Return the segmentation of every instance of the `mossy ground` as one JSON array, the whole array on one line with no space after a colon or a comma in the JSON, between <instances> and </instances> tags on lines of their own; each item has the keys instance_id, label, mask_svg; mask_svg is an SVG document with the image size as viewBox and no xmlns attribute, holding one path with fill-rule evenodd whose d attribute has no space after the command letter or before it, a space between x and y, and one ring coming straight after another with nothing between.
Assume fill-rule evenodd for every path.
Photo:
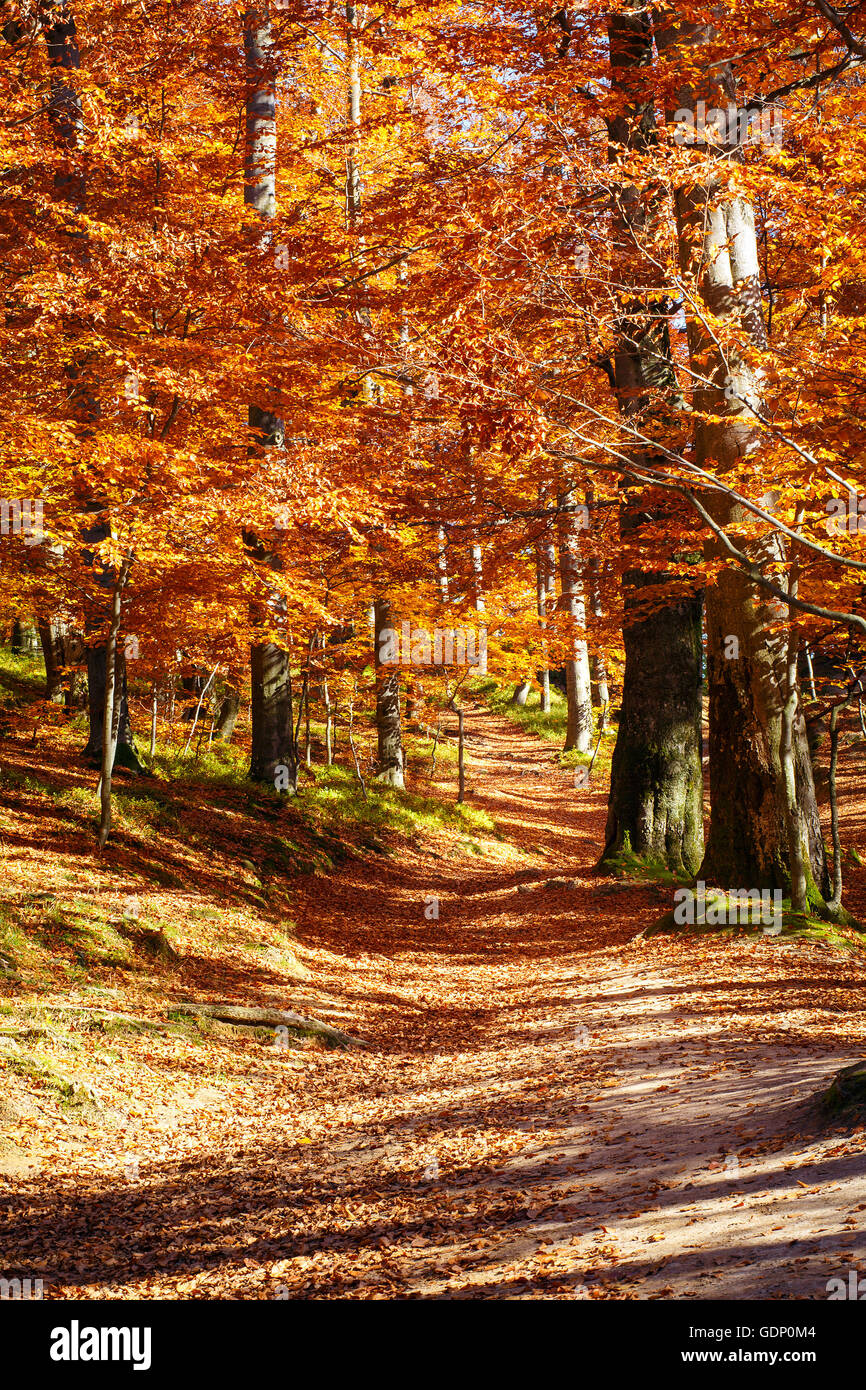
<instances>
[{"instance_id":1,"label":"mossy ground","mask_svg":"<svg viewBox=\"0 0 866 1390\"><path fill-rule=\"evenodd\" d=\"M727 920L719 923L681 923L675 920L675 909L670 909L639 932L639 939L648 939L662 934L708 936L718 935L730 937L742 935L760 937L770 942L784 943L793 940L809 941L847 952L866 950L866 939L863 934L849 926L835 923L822 919L792 912L789 900L782 900L780 922L765 923L761 918L760 909L751 909L746 915L748 920L742 921L738 905L725 894L718 891L708 890L705 903L725 908Z\"/></svg>"},{"instance_id":2,"label":"mossy ground","mask_svg":"<svg viewBox=\"0 0 866 1390\"><path fill-rule=\"evenodd\" d=\"M866 1119L866 1062L860 1061L840 1070L820 1099L820 1108L826 1115L851 1122Z\"/></svg>"},{"instance_id":3,"label":"mossy ground","mask_svg":"<svg viewBox=\"0 0 866 1390\"><path fill-rule=\"evenodd\" d=\"M655 883L675 886L685 884L693 881L690 877L677 874L666 866L661 860L640 856L627 849L623 849L606 857L600 866L603 871L619 879L637 883Z\"/></svg>"}]
</instances>

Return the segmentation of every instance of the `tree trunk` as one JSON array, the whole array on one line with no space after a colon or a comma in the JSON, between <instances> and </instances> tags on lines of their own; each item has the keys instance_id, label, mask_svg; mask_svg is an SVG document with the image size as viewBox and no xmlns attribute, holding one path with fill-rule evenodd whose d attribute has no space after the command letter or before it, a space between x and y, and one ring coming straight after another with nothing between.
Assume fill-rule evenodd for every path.
<instances>
[{"instance_id":1,"label":"tree trunk","mask_svg":"<svg viewBox=\"0 0 866 1390\"><path fill-rule=\"evenodd\" d=\"M295 793L297 785L297 770L294 741L292 689L288 654L278 645L269 642L252 645L251 652L252 693L251 713L252 723L252 746L250 775L253 781L267 783L291 794Z\"/></svg>"},{"instance_id":2,"label":"tree trunk","mask_svg":"<svg viewBox=\"0 0 866 1390\"><path fill-rule=\"evenodd\" d=\"M232 686L226 686L217 716L214 733L215 737L226 742L231 741L240 708L240 691Z\"/></svg>"},{"instance_id":3,"label":"tree trunk","mask_svg":"<svg viewBox=\"0 0 866 1390\"><path fill-rule=\"evenodd\" d=\"M739 568L725 567L707 594L707 659L710 701L709 749L711 818L700 878L723 887L790 888L785 779L780 754L787 681L785 642L774 630L782 613ZM675 191L675 205L682 272L695 279L711 317L736 321L758 350L767 346L753 209L744 198L724 193L735 165L731 148L703 148L702 180ZM702 379L694 394L696 463L721 475L741 464L758 442L749 405L761 406L760 379L755 365L736 353L723 355L704 315L690 314L687 321L692 370ZM809 896L814 899L829 894L829 878L802 711L797 700L792 735L797 798L809 853ZM679 22L669 14L656 33L660 55L701 70L700 48L714 39L712 26ZM708 72L703 89L685 84L675 95L679 106L694 109L699 96L716 108L736 99L731 66L719 63ZM777 534L744 545L757 564L768 565L785 559L785 545ZM712 500L707 509L723 529L745 519L745 511L725 498ZM713 536L706 543L706 556L715 562L724 551Z\"/></svg>"},{"instance_id":4,"label":"tree trunk","mask_svg":"<svg viewBox=\"0 0 866 1390\"><path fill-rule=\"evenodd\" d=\"M447 537L444 527L439 526L437 536L437 581L440 602L443 606L447 606L449 602L449 587L447 563Z\"/></svg>"},{"instance_id":5,"label":"tree trunk","mask_svg":"<svg viewBox=\"0 0 866 1390\"><path fill-rule=\"evenodd\" d=\"M607 725L610 698L606 665L603 653L597 652L590 657L591 694L593 704L600 707L599 729L603 730ZM603 616L600 581L600 562L597 554L591 552L587 562L590 613L593 619L599 621ZM590 519L590 525L594 528L593 510L594 506L594 498L592 490L587 493L586 504Z\"/></svg>"},{"instance_id":6,"label":"tree trunk","mask_svg":"<svg viewBox=\"0 0 866 1390\"><path fill-rule=\"evenodd\" d=\"M663 862L672 872L694 875L703 850L701 732L701 598L679 590L673 601L641 608L641 590L666 578L633 569L623 574L625 663L622 705L613 759L602 864L621 851ZM658 419L675 421L679 393L672 363L668 324L655 306L665 298L661 287L656 302L624 293L611 379L622 419L658 429ZM652 34L646 9L611 17L608 22L611 63L617 88L628 96L626 112L608 122L610 162L614 164L633 150L643 151L655 141L654 104L641 89L640 69L652 63ZM633 254L648 216L634 188L628 185L618 190L615 253L622 283L644 286L654 270ZM624 538L635 536L647 511L643 498L624 498L620 529ZM633 442L624 447L635 454Z\"/></svg>"},{"instance_id":7,"label":"tree trunk","mask_svg":"<svg viewBox=\"0 0 866 1390\"><path fill-rule=\"evenodd\" d=\"M262 253L269 249L272 234L268 226L276 213L276 79L271 22L265 8L248 12L244 18L244 43L247 85L245 120L244 201L265 226L258 243ZM252 744L250 779L271 784L293 795L298 785L289 655L275 643L269 641L251 646L251 698ZM278 416L254 403L247 408L252 457L264 450L283 446L284 426ZM267 562L264 547L253 539L254 547Z\"/></svg>"},{"instance_id":8,"label":"tree trunk","mask_svg":"<svg viewBox=\"0 0 866 1390\"><path fill-rule=\"evenodd\" d=\"M579 520L574 508L574 490L568 487L560 498L559 527L561 592L560 609L569 618L570 628L568 639L569 655L565 663L567 703L567 727L564 750L589 751L592 740L592 716L588 651L585 633L586 619L579 537Z\"/></svg>"},{"instance_id":9,"label":"tree trunk","mask_svg":"<svg viewBox=\"0 0 866 1390\"><path fill-rule=\"evenodd\" d=\"M542 646L543 666L539 676L541 687L540 706L541 712L546 714L550 712L550 687L549 646L546 635L549 609L554 600L555 588L556 561L555 546L551 534L546 533L538 538L536 549L536 594L539 625L542 635ZM540 504L544 500L541 488L539 492Z\"/></svg>"},{"instance_id":10,"label":"tree trunk","mask_svg":"<svg viewBox=\"0 0 866 1390\"><path fill-rule=\"evenodd\" d=\"M798 629L793 621L788 635L787 676L782 713L780 741L780 757L786 822L791 904L793 912L804 913L808 912L806 862L804 850L797 793L795 746L795 729L799 706L799 693L797 680Z\"/></svg>"},{"instance_id":11,"label":"tree trunk","mask_svg":"<svg viewBox=\"0 0 866 1390\"><path fill-rule=\"evenodd\" d=\"M129 573L129 560L123 563L112 593L110 626L105 647L99 649L105 655L105 665L101 773L99 787L101 810L98 843L100 850L105 847L111 827L111 806L112 776L118 744L119 724L115 724L115 697L119 662L123 660L124 692L125 697L125 660L118 646L117 640L122 614L122 597Z\"/></svg>"},{"instance_id":12,"label":"tree trunk","mask_svg":"<svg viewBox=\"0 0 866 1390\"><path fill-rule=\"evenodd\" d=\"M38 625L46 671L46 699L51 702L60 704L64 702L65 640L65 626L49 618L39 620Z\"/></svg>"},{"instance_id":13,"label":"tree trunk","mask_svg":"<svg viewBox=\"0 0 866 1390\"><path fill-rule=\"evenodd\" d=\"M700 878L723 887L780 888L787 892L790 886L785 781L780 751L785 700L785 637L778 634L779 611L771 599L768 603L742 573L724 569L707 599L707 658L710 705L709 731L711 820ZM804 723L798 701L791 734L797 797L808 849L809 896L829 892L829 878ZM764 556L779 548L774 540L763 547ZM725 657L726 648L737 656Z\"/></svg>"},{"instance_id":14,"label":"tree trunk","mask_svg":"<svg viewBox=\"0 0 866 1390\"><path fill-rule=\"evenodd\" d=\"M831 896L827 905L831 914L837 915L841 907L843 882L842 865L842 851L839 827L837 785L838 737L838 708L834 704L830 716L830 746L829 791L831 819L831 832L833 852L833 876Z\"/></svg>"},{"instance_id":15,"label":"tree trunk","mask_svg":"<svg viewBox=\"0 0 866 1390\"><path fill-rule=\"evenodd\" d=\"M684 595L678 603L665 605L649 617L624 625L626 662L619 729L612 762L603 863L623 851L657 861L685 877L697 873L703 849L701 741L701 597ZM627 613L634 610L638 599L636 589L649 578L634 575L626 596Z\"/></svg>"},{"instance_id":16,"label":"tree trunk","mask_svg":"<svg viewBox=\"0 0 866 1390\"><path fill-rule=\"evenodd\" d=\"M87 657L89 736L83 755L95 764L102 758L104 746L104 717L108 669L108 652L105 644L88 648ZM119 646L115 655L113 681L113 700L115 731L115 748L112 768L117 765L139 773L145 770L139 759L134 745L128 700L126 659L123 647Z\"/></svg>"},{"instance_id":17,"label":"tree trunk","mask_svg":"<svg viewBox=\"0 0 866 1390\"><path fill-rule=\"evenodd\" d=\"M389 629L394 630L395 622L390 602L384 598L378 598L374 603L376 682L376 722L378 746L378 766L377 781L400 788L404 787L404 757L402 743L399 676L397 668L380 664L381 634Z\"/></svg>"},{"instance_id":18,"label":"tree trunk","mask_svg":"<svg viewBox=\"0 0 866 1390\"><path fill-rule=\"evenodd\" d=\"M470 593L472 606L476 613L482 615L486 613L486 604L484 590L482 547L477 542L473 542L470 547L471 578L470 583ZM476 674L487 675L487 627L483 626L479 629L478 648L478 658ZM474 493L473 495L473 511L474 509Z\"/></svg>"},{"instance_id":19,"label":"tree trunk","mask_svg":"<svg viewBox=\"0 0 866 1390\"><path fill-rule=\"evenodd\" d=\"M35 654L39 644L39 637L36 629L31 623L23 623L17 619L13 623L11 639L11 652L15 655Z\"/></svg>"},{"instance_id":20,"label":"tree trunk","mask_svg":"<svg viewBox=\"0 0 866 1390\"><path fill-rule=\"evenodd\" d=\"M89 737L82 755L95 763L102 759L104 746L104 711L107 682L108 655L105 643L88 646L86 654L88 691ZM119 647L114 661L113 682L113 702L115 710L115 746L114 763L139 773L145 770L134 747L128 699L125 649ZM112 533L104 508L95 500L87 504L88 512L99 512L99 519L82 528L82 538L88 546L97 545ZM117 581L110 566L98 562L95 552L88 549L81 552L84 563L93 566L99 564L100 571L97 580L99 587L110 592L113 607ZM90 634L107 620L101 600L99 619L92 612L88 617L86 626Z\"/></svg>"},{"instance_id":21,"label":"tree trunk","mask_svg":"<svg viewBox=\"0 0 866 1390\"><path fill-rule=\"evenodd\" d=\"M331 766L333 762L333 744L332 739L333 719L332 706L327 678L322 680L322 698L325 711L325 750L327 766Z\"/></svg>"},{"instance_id":22,"label":"tree trunk","mask_svg":"<svg viewBox=\"0 0 866 1390\"><path fill-rule=\"evenodd\" d=\"M157 689L155 684L152 689L151 698L151 715L150 738L149 755L152 763L156 754L157 732L158 698Z\"/></svg>"}]
</instances>

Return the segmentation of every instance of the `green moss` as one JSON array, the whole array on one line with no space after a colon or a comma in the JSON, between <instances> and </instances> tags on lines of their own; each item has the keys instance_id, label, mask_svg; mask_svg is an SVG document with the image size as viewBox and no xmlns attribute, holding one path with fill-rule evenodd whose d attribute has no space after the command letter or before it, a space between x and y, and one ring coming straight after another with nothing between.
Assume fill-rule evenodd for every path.
<instances>
[{"instance_id":1,"label":"green moss","mask_svg":"<svg viewBox=\"0 0 866 1390\"><path fill-rule=\"evenodd\" d=\"M837 1116L849 1115L852 1119L866 1116L866 1063L860 1061L838 1071L829 1086L820 1099L821 1108L827 1113Z\"/></svg>"},{"instance_id":2,"label":"green moss","mask_svg":"<svg viewBox=\"0 0 866 1390\"><path fill-rule=\"evenodd\" d=\"M852 952L866 948L866 944L844 928L825 920L792 912L789 900L782 900L781 931L776 931L775 927L766 928L760 921L760 908L753 908L753 925L737 923L711 923L679 924L674 917L674 909L670 909L639 933L639 938L646 939L662 934L683 935L746 935L765 938L770 941L802 940L819 942L836 949ZM724 904L727 910L733 910L730 898L722 890L707 890L706 903Z\"/></svg>"},{"instance_id":3,"label":"green moss","mask_svg":"<svg viewBox=\"0 0 866 1390\"><path fill-rule=\"evenodd\" d=\"M599 864L600 868L618 878L625 878L643 882L654 882L675 885L681 885L692 881L691 877L684 872L680 874L670 869L660 858L652 856L640 856L631 851L628 831L623 834L623 848L607 857Z\"/></svg>"}]
</instances>

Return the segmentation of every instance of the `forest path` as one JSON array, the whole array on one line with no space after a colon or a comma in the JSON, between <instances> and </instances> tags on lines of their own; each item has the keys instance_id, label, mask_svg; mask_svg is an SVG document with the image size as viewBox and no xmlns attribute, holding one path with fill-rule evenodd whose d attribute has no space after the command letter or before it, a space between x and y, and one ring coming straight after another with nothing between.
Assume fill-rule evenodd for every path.
<instances>
[{"instance_id":1,"label":"forest path","mask_svg":"<svg viewBox=\"0 0 866 1390\"><path fill-rule=\"evenodd\" d=\"M495 816L503 840L427 842L397 855L351 862L330 876L298 880L294 911L311 980L284 1000L359 1034L368 1046L347 1052L287 1051L238 1042L215 1073L179 1055L172 1083L190 1094L122 1138L141 1166L131 1181L106 1176L99 1154L33 1184L6 1246L22 1273L45 1270L51 1297L262 1298L826 1298L827 1280L863 1266L866 1192L863 1133L823 1135L809 1128L808 1101L836 1068L866 1053L866 969L859 959L810 945L757 938L632 941L670 902L670 888L625 884L593 874L604 821L605 789L577 790L548 745L480 707L467 709L469 803ZM175 1065L155 1051L148 1061L153 1075Z\"/></svg>"},{"instance_id":2,"label":"forest path","mask_svg":"<svg viewBox=\"0 0 866 1390\"><path fill-rule=\"evenodd\" d=\"M385 1010L388 1045L405 1080L372 1149L345 1149L371 1163L377 1195L368 1232L382 1247L381 1274L389 1293L427 1297L564 1297L824 1298L828 1278L847 1275L866 1258L866 1171L863 1136L820 1135L812 1127L809 1104L838 1066L866 1053L860 1016L859 1043L839 1035L833 1015L866 1003L865 967L817 947L751 939L631 944L639 929L670 904L670 889L627 885L592 875L604 824L606 790L578 791L548 746L480 707L466 711L470 803L490 812L524 863L408 865L398 889L402 910L376 928L379 950L394 952L387 978L409 1007ZM439 921L422 921L422 905L431 893L439 896ZM351 1282L351 1239L339 1273ZM360 1226L354 1214L338 1243Z\"/></svg>"}]
</instances>

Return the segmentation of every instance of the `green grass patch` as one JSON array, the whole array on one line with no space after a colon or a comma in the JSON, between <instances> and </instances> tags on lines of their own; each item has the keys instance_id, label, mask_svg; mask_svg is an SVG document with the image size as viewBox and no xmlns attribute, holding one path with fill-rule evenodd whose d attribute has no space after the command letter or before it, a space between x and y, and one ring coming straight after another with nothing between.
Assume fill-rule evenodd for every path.
<instances>
[{"instance_id":1,"label":"green grass patch","mask_svg":"<svg viewBox=\"0 0 866 1390\"><path fill-rule=\"evenodd\" d=\"M503 685L492 677L476 679L470 685L470 690L493 711L527 732L535 735L549 743L564 745L567 728L567 699L552 684L550 688L550 713L541 712L541 691L533 686L524 706L511 704L515 685ZM593 767L593 779L609 768L617 731L616 725L609 723L603 733ZM560 763L564 766L577 766L591 762L598 740L597 722L601 710L593 709L594 725L591 750L587 752L569 751L560 753Z\"/></svg>"},{"instance_id":2,"label":"green grass patch","mask_svg":"<svg viewBox=\"0 0 866 1390\"><path fill-rule=\"evenodd\" d=\"M249 754L240 747L215 740L208 748L205 742L198 757L195 757L196 734L188 754L184 755L184 742L173 744L158 742L153 760L142 753L143 760L147 762L152 776L174 783L206 784L222 786L240 786L248 783Z\"/></svg>"},{"instance_id":3,"label":"green grass patch","mask_svg":"<svg viewBox=\"0 0 866 1390\"><path fill-rule=\"evenodd\" d=\"M23 701L30 702L34 697L44 696L45 680L45 666L41 653L14 655L8 645L0 645L0 705L9 708Z\"/></svg>"},{"instance_id":4,"label":"green grass patch","mask_svg":"<svg viewBox=\"0 0 866 1390\"><path fill-rule=\"evenodd\" d=\"M522 729L550 742L562 744L565 739L567 723L567 699L552 685L550 692L550 713L543 713L540 706L541 698L540 691L534 687L530 690L525 706L511 704L515 684L505 686L491 676L470 682L469 687L472 693L484 701L492 711L508 719Z\"/></svg>"},{"instance_id":5,"label":"green grass patch","mask_svg":"<svg viewBox=\"0 0 866 1390\"><path fill-rule=\"evenodd\" d=\"M471 806L445 802L408 790L402 791L368 782L366 800L353 770L336 766L318 770L315 783L305 786L299 796L288 803L289 814L320 839L315 843L328 845L320 851L331 862L334 844L340 844L347 821L359 828L362 842L371 848L386 849L381 837L387 832L412 839L447 828L483 836L496 834L495 822L487 813ZM283 842L290 855L315 859L309 848L302 849L289 840ZM303 867L296 858L293 865L297 869Z\"/></svg>"}]
</instances>

